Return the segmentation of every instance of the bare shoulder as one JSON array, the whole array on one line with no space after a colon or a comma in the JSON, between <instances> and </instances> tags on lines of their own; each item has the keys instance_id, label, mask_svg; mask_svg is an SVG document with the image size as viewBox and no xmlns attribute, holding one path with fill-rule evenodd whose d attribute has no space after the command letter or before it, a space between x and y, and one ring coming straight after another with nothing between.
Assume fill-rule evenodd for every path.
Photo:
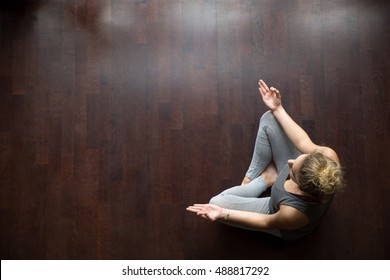
<instances>
[{"instance_id":1,"label":"bare shoulder","mask_svg":"<svg viewBox=\"0 0 390 280\"><path fill-rule=\"evenodd\" d=\"M340 164L339 158L336 152L331 148L323 146L320 146L317 151L320 153L333 160L337 163Z\"/></svg>"}]
</instances>

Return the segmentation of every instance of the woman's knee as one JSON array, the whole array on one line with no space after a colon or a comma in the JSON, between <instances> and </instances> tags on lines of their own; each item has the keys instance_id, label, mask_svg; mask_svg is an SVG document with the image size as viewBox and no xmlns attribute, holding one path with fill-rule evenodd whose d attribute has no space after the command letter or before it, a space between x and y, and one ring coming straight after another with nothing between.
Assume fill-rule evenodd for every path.
<instances>
[{"instance_id":1,"label":"woman's knee","mask_svg":"<svg viewBox=\"0 0 390 280\"><path fill-rule=\"evenodd\" d=\"M261 116L260 121L260 126L269 126L270 124L277 123L277 121L276 119L270 110L268 110Z\"/></svg>"},{"instance_id":2,"label":"woman's knee","mask_svg":"<svg viewBox=\"0 0 390 280\"><path fill-rule=\"evenodd\" d=\"M212 197L209 202L211 204L219 206L220 202L220 195L218 195L213 197Z\"/></svg>"},{"instance_id":3,"label":"woman's knee","mask_svg":"<svg viewBox=\"0 0 390 280\"><path fill-rule=\"evenodd\" d=\"M264 113L260 120L260 122L259 129L263 130L268 135L269 135L273 136L277 138L282 135L284 138L287 137L284 132L282 128L275 117L272 113L271 111L266 111L268 112Z\"/></svg>"},{"instance_id":4,"label":"woman's knee","mask_svg":"<svg viewBox=\"0 0 390 280\"><path fill-rule=\"evenodd\" d=\"M261 116L260 121L268 121L274 119L274 117L271 111L272 110L269 110L267 111Z\"/></svg>"},{"instance_id":5,"label":"woman's knee","mask_svg":"<svg viewBox=\"0 0 390 280\"><path fill-rule=\"evenodd\" d=\"M218 195L211 198L209 202L211 204L216 205L222 207L227 207L228 204L229 206L229 200L228 200L226 195L222 193Z\"/></svg>"}]
</instances>

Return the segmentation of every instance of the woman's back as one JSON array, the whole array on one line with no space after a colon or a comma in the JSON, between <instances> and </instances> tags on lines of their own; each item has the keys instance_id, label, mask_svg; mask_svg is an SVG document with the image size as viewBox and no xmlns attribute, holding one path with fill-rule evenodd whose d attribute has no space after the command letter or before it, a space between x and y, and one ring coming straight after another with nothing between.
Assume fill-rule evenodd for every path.
<instances>
[{"instance_id":1,"label":"woman's back","mask_svg":"<svg viewBox=\"0 0 390 280\"><path fill-rule=\"evenodd\" d=\"M330 197L325 201L309 196L302 196L286 191L285 185L289 175L289 168L287 163L283 169L282 169L271 190L271 198L269 204L271 214L278 212L281 204L295 208L305 214L309 220L309 224L297 230L281 230L282 238L286 240L292 240L297 239L312 232L319 223L324 214L327 212L332 201L332 197Z\"/></svg>"}]
</instances>

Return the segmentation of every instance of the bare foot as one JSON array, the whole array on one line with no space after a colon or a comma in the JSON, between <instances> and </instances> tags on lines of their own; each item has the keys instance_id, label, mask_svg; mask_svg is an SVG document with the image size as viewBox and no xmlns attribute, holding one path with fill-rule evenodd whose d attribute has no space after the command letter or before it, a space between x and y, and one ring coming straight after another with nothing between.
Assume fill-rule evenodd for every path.
<instances>
[{"instance_id":1,"label":"bare foot","mask_svg":"<svg viewBox=\"0 0 390 280\"><path fill-rule=\"evenodd\" d=\"M274 183L278 175L276 167L274 163L272 161L262 173L260 176L261 176L269 188L270 187L274 184Z\"/></svg>"},{"instance_id":2,"label":"bare foot","mask_svg":"<svg viewBox=\"0 0 390 280\"><path fill-rule=\"evenodd\" d=\"M244 177L244 178L241 184L242 186L247 184L251 182L251 179L247 178L249 177Z\"/></svg>"}]
</instances>

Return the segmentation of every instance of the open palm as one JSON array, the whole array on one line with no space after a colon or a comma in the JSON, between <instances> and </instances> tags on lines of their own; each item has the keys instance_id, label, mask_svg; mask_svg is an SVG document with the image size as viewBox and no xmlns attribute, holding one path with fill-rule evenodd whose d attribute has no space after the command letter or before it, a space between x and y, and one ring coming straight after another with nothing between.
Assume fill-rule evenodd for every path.
<instances>
[{"instance_id":1,"label":"open palm","mask_svg":"<svg viewBox=\"0 0 390 280\"><path fill-rule=\"evenodd\" d=\"M281 95L279 91L275 88L271 87L270 89L263 80L259 80L259 90L262 97L263 101L265 104L269 109L274 110L280 106L281 104Z\"/></svg>"},{"instance_id":2,"label":"open palm","mask_svg":"<svg viewBox=\"0 0 390 280\"><path fill-rule=\"evenodd\" d=\"M214 221L219 218L222 212L222 208L218 206L211 204L195 204L192 206L187 207L187 211L189 211L195 213L200 216L211 221Z\"/></svg>"}]
</instances>

